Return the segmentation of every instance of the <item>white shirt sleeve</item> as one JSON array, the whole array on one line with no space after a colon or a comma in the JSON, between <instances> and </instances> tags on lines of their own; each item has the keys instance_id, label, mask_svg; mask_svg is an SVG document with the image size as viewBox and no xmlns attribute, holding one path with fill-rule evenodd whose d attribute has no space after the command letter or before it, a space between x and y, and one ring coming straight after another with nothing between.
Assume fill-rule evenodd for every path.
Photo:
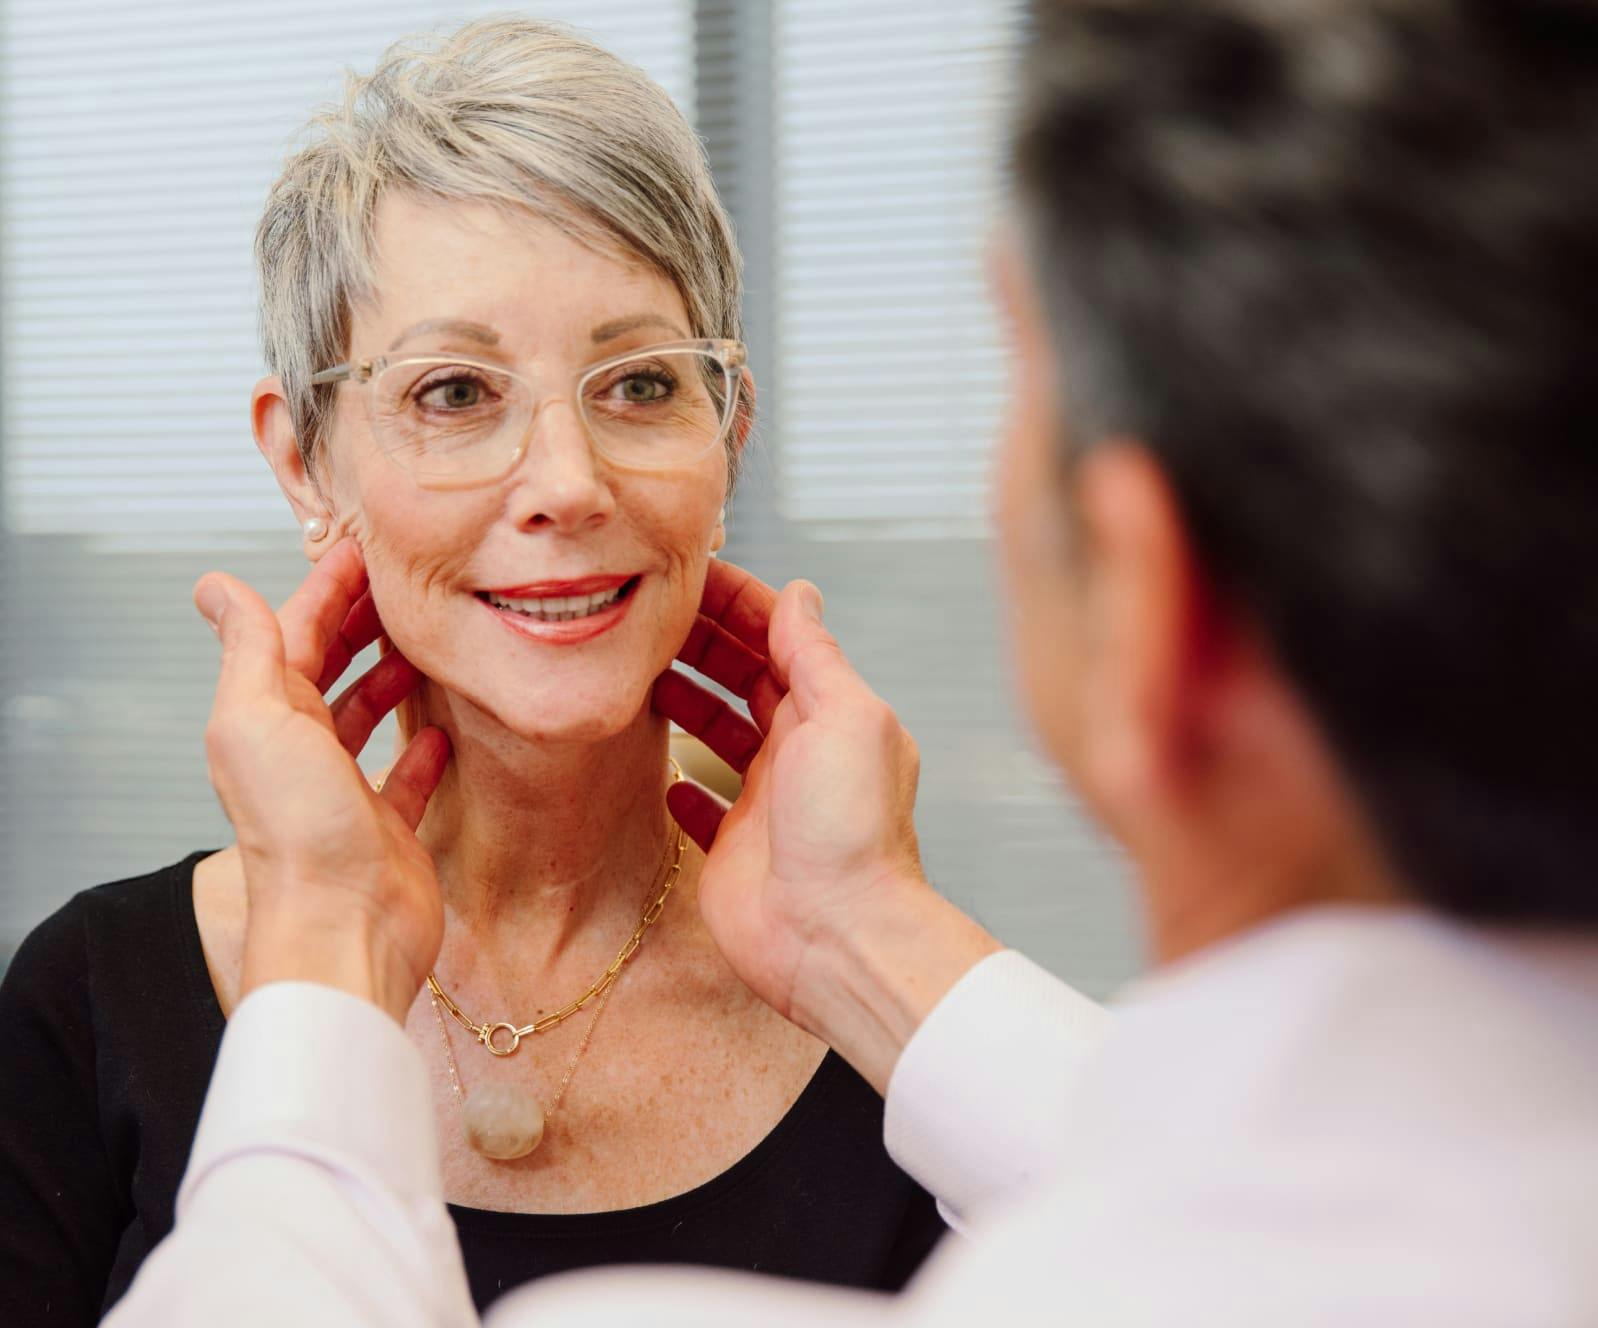
<instances>
[{"instance_id":1,"label":"white shirt sleeve","mask_svg":"<svg viewBox=\"0 0 1598 1328\"><path fill-rule=\"evenodd\" d=\"M156 1248L106 1322L114 1328L148 1325L243 1328L290 1323L446 1328L477 1324L455 1233L444 1203L432 1105L421 1060L401 1029L375 1006L330 988L310 983L274 983L249 995L229 1021L176 1206L176 1229Z\"/></svg>"},{"instance_id":2,"label":"white shirt sleeve","mask_svg":"<svg viewBox=\"0 0 1598 1328\"><path fill-rule=\"evenodd\" d=\"M249 995L229 1022L177 1203L175 1229L154 1251L106 1322L112 1328L254 1328L293 1323L361 1328L461 1328L478 1323L443 1193L433 1111L421 1058L399 1027L376 1007L328 987L276 982ZM1108 1020L1103 1011L1012 951L985 959L943 999L906 1049L890 1084L886 1121L890 1151L958 1219L1048 1173L1059 1155L1068 1072ZM539 1282L496 1306L491 1325L596 1328L648 1320L656 1326L882 1324L904 1317L910 1305L883 1296L692 1269L596 1270Z\"/></svg>"},{"instance_id":3,"label":"white shirt sleeve","mask_svg":"<svg viewBox=\"0 0 1598 1328\"><path fill-rule=\"evenodd\" d=\"M1008 1203L1056 1174L1066 1149L1067 1096L1085 1060L1109 1031L1111 1014L1014 950L999 952L980 962L945 995L906 1045L890 1079L885 1106L885 1144L897 1164L937 1198L945 1221L962 1231L995 1202Z\"/></svg>"}]
</instances>

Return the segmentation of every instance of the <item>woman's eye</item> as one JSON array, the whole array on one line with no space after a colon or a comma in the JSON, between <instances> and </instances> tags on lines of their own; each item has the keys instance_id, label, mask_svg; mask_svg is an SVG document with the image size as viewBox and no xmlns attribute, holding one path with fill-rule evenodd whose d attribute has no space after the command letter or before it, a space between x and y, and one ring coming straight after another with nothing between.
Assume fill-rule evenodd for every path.
<instances>
[{"instance_id":1,"label":"woman's eye","mask_svg":"<svg viewBox=\"0 0 1598 1328\"><path fill-rule=\"evenodd\" d=\"M648 403L662 399L670 394L672 385L658 377L641 375L631 375L619 381L618 391L622 400L631 403Z\"/></svg>"},{"instance_id":2,"label":"woman's eye","mask_svg":"<svg viewBox=\"0 0 1598 1328\"><path fill-rule=\"evenodd\" d=\"M481 384L468 379L457 379L428 386L419 395L420 404L436 409L447 411L458 411L472 408L482 403L484 392Z\"/></svg>"}]
</instances>

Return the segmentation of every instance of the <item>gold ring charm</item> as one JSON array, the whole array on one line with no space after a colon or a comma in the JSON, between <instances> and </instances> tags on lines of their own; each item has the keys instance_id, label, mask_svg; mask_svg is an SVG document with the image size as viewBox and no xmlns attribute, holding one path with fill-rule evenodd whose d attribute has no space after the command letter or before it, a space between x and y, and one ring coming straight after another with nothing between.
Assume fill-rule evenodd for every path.
<instances>
[{"instance_id":1,"label":"gold ring charm","mask_svg":"<svg viewBox=\"0 0 1598 1328\"><path fill-rule=\"evenodd\" d=\"M515 1026L505 1021L489 1025L484 1025L479 1033L479 1040L493 1054L500 1057L508 1057L517 1051L521 1038L520 1030ZM502 1029L508 1032L511 1040L508 1047L502 1050L494 1041L495 1034Z\"/></svg>"}]
</instances>

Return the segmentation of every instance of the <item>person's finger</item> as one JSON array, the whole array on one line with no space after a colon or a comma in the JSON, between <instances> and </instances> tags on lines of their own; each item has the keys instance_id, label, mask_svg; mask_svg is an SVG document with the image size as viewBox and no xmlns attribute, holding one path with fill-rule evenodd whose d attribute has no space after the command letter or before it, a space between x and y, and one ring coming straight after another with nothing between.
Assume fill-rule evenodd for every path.
<instances>
[{"instance_id":1,"label":"person's finger","mask_svg":"<svg viewBox=\"0 0 1598 1328\"><path fill-rule=\"evenodd\" d=\"M766 656L768 626L777 598L777 592L750 572L726 560L717 559L711 561L701 598L700 613L760 656Z\"/></svg>"},{"instance_id":2,"label":"person's finger","mask_svg":"<svg viewBox=\"0 0 1598 1328\"><path fill-rule=\"evenodd\" d=\"M681 828L706 852L710 851L722 820L728 809L728 804L703 787L689 780L682 780L671 785L667 791L668 809Z\"/></svg>"},{"instance_id":3,"label":"person's finger","mask_svg":"<svg viewBox=\"0 0 1598 1328\"><path fill-rule=\"evenodd\" d=\"M706 617L699 615L676 656L680 661L749 702L752 714L763 732L769 725L770 716L780 702L784 689L772 678L767 659L727 633Z\"/></svg>"},{"instance_id":4,"label":"person's finger","mask_svg":"<svg viewBox=\"0 0 1598 1328\"><path fill-rule=\"evenodd\" d=\"M767 666L766 656L754 650L721 628L712 620L702 614L697 617L676 657L684 663L741 694Z\"/></svg>"},{"instance_id":5,"label":"person's finger","mask_svg":"<svg viewBox=\"0 0 1598 1328\"><path fill-rule=\"evenodd\" d=\"M410 742L384 778L380 794L401 816L414 832L424 815L427 805L447 766L450 753L449 738L440 728L429 727L421 730Z\"/></svg>"},{"instance_id":6,"label":"person's finger","mask_svg":"<svg viewBox=\"0 0 1598 1328\"><path fill-rule=\"evenodd\" d=\"M657 679L653 694L654 709L700 740L725 762L742 775L762 745L762 733L756 726L721 699L676 671L667 671Z\"/></svg>"},{"instance_id":7,"label":"person's finger","mask_svg":"<svg viewBox=\"0 0 1598 1328\"><path fill-rule=\"evenodd\" d=\"M320 677L316 681L318 691L325 694L348 668L354 658L383 633L383 626L369 588L356 601L327 649Z\"/></svg>"},{"instance_id":8,"label":"person's finger","mask_svg":"<svg viewBox=\"0 0 1598 1328\"><path fill-rule=\"evenodd\" d=\"M279 610L287 666L314 682L322 677L327 654L349 614L368 586L361 549L353 537L340 540L315 564L303 582Z\"/></svg>"},{"instance_id":9,"label":"person's finger","mask_svg":"<svg viewBox=\"0 0 1598 1328\"><path fill-rule=\"evenodd\" d=\"M778 682L786 685L794 699L800 719L808 719L819 707L847 705L862 699L873 698L874 694L848 661L838 643L822 622L823 602L819 591L810 582L794 581L783 588L773 613L770 631L771 665Z\"/></svg>"},{"instance_id":10,"label":"person's finger","mask_svg":"<svg viewBox=\"0 0 1598 1328\"><path fill-rule=\"evenodd\" d=\"M244 713L252 706L286 698L284 645L279 623L269 604L249 585L227 574L215 572L203 576L194 588L194 602L216 631L223 649L213 714Z\"/></svg>"},{"instance_id":11,"label":"person's finger","mask_svg":"<svg viewBox=\"0 0 1598 1328\"><path fill-rule=\"evenodd\" d=\"M380 720L414 690L421 674L402 654L391 652L380 660L337 698L330 707L336 733L341 744L353 756L359 756Z\"/></svg>"},{"instance_id":12,"label":"person's finger","mask_svg":"<svg viewBox=\"0 0 1598 1328\"><path fill-rule=\"evenodd\" d=\"M746 699L751 715L762 734L770 732L774 715L787 693L785 688L778 683L768 668L755 682Z\"/></svg>"}]
</instances>

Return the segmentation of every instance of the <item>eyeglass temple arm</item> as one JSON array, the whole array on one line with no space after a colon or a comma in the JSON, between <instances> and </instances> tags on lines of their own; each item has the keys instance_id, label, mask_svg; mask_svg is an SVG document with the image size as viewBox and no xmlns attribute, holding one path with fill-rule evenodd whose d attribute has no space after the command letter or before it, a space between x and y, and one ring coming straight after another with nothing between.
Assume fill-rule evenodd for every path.
<instances>
[{"instance_id":1,"label":"eyeglass temple arm","mask_svg":"<svg viewBox=\"0 0 1598 1328\"><path fill-rule=\"evenodd\" d=\"M353 363L344 363L327 368L312 375L310 382L311 386L327 385L351 379L356 376L359 366Z\"/></svg>"}]
</instances>

